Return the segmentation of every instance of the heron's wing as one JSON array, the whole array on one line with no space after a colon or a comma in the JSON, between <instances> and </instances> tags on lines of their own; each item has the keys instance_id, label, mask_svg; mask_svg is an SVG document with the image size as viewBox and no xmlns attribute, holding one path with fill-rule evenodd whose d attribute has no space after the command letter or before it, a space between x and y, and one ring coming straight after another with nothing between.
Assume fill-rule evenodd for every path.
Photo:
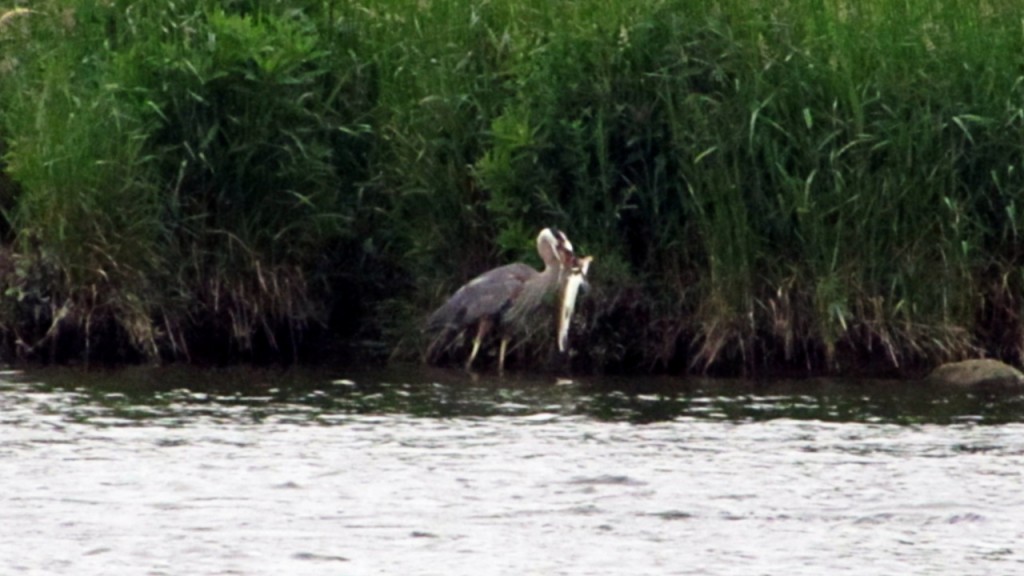
<instances>
[{"instance_id":1,"label":"heron's wing","mask_svg":"<svg viewBox=\"0 0 1024 576\"><path fill-rule=\"evenodd\" d=\"M518 294L525 282L539 273L528 265L515 263L490 270L473 279L453 294L450 299L433 313L427 323L427 330L435 330L445 327L459 329L475 323L484 317L496 315L506 308Z\"/></svg>"}]
</instances>

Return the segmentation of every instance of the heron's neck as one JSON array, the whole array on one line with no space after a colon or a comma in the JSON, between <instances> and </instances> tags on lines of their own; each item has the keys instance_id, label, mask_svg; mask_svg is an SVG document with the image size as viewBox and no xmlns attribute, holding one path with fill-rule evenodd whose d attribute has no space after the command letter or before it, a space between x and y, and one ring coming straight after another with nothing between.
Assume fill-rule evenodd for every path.
<instances>
[{"instance_id":1,"label":"heron's neck","mask_svg":"<svg viewBox=\"0 0 1024 576\"><path fill-rule=\"evenodd\" d=\"M552 262L548 261L545 261L545 266L541 274L544 279L544 285L552 289L554 289L562 281L564 268L559 261Z\"/></svg>"}]
</instances>

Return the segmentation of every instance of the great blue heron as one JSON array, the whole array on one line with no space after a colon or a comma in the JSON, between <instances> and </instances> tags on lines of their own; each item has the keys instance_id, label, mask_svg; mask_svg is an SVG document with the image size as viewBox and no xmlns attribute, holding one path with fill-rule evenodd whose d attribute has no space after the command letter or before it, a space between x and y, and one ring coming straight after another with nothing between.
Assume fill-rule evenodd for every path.
<instances>
[{"instance_id":1,"label":"great blue heron","mask_svg":"<svg viewBox=\"0 0 1024 576\"><path fill-rule=\"evenodd\" d=\"M439 332L427 351L427 360L434 361L459 333L469 328L476 328L472 350L466 363L466 369L470 369L484 339L493 329L498 329L500 334L499 371L503 370L507 347L513 331L522 331L532 314L541 307L546 297L562 288L567 294L560 294L561 313L558 338L560 351L566 348L568 324L577 291L584 282L590 258L579 259L575 256L572 245L564 233L554 228L544 228L537 237L537 249L545 267L541 272L523 263L514 263L490 270L476 277L460 288L439 308L432 314L427 322L426 331Z\"/></svg>"}]
</instances>

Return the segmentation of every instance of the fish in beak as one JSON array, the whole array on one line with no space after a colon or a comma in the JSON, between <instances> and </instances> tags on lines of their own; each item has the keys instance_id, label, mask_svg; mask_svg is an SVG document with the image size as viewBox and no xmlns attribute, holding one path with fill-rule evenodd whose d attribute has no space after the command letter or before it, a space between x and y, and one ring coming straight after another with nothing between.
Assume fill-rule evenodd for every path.
<instances>
[{"instance_id":1,"label":"fish in beak","mask_svg":"<svg viewBox=\"0 0 1024 576\"><path fill-rule=\"evenodd\" d=\"M573 254L571 261L571 265L564 283L560 300L561 302L558 325L558 347L560 352L565 353L568 348L568 335L572 316L578 295L581 289L586 292L589 287L586 278L593 257L589 256L577 259Z\"/></svg>"}]
</instances>

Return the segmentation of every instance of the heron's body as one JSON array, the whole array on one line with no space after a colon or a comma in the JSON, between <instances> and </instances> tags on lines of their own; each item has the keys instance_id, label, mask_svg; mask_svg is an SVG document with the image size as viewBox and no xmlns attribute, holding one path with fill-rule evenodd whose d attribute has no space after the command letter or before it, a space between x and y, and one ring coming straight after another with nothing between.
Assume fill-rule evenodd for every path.
<instances>
[{"instance_id":1,"label":"heron's body","mask_svg":"<svg viewBox=\"0 0 1024 576\"><path fill-rule=\"evenodd\" d=\"M433 313L428 321L427 329L432 331L447 328L461 328L487 317L499 320L502 313L507 312L527 281L539 274L536 270L525 264L515 263L493 269L478 276L457 290L452 297Z\"/></svg>"},{"instance_id":2,"label":"heron's body","mask_svg":"<svg viewBox=\"0 0 1024 576\"><path fill-rule=\"evenodd\" d=\"M557 291L566 273L575 261L571 243L566 236L557 230L543 229L537 239L538 252L546 265L541 272L521 262L495 268L476 277L460 288L439 308L429 317L427 331L440 331L427 352L428 360L434 361L458 333L470 328L476 328L472 350L466 364L467 368L471 367L483 340L492 330L498 330L501 337L499 356L499 370L503 369L506 350L512 332L521 329L534 311L540 308L546 296Z\"/></svg>"}]
</instances>

